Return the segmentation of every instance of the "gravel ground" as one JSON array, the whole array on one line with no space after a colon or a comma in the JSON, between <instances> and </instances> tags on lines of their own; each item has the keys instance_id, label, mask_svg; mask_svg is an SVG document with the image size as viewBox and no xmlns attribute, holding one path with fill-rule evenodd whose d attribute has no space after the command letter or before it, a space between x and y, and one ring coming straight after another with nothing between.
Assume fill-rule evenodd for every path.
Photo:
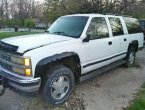
<instances>
[{"instance_id":1,"label":"gravel ground","mask_svg":"<svg viewBox=\"0 0 145 110\"><path fill-rule=\"evenodd\" d=\"M64 104L59 106L60 107L54 107L50 106L44 102L42 101L41 96L34 94L32 95L18 94L12 91L7 89L4 95L0 97L0 110L121 110L125 107L128 106L129 103L133 98L135 94L139 89L141 85L145 82L145 49L142 51L137 53L136 64L135 63L134 67L128 68L121 66L106 72L101 75L100 75L93 79L89 80L77 85L72 96L71 97L69 101Z\"/></svg>"}]
</instances>

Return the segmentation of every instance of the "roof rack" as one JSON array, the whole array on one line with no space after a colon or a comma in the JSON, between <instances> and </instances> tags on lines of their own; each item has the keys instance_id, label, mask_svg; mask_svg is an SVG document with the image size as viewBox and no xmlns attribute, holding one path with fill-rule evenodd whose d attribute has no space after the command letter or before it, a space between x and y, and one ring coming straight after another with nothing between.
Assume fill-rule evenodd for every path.
<instances>
[{"instance_id":1,"label":"roof rack","mask_svg":"<svg viewBox=\"0 0 145 110\"><path fill-rule=\"evenodd\" d=\"M133 18L133 16L127 15L121 15L124 17L128 17Z\"/></svg>"},{"instance_id":2,"label":"roof rack","mask_svg":"<svg viewBox=\"0 0 145 110\"><path fill-rule=\"evenodd\" d=\"M109 15L120 16L127 17L131 17L132 18L134 16L120 14L114 13L105 13L105 15Z\"/></svg>"}]
</instances>

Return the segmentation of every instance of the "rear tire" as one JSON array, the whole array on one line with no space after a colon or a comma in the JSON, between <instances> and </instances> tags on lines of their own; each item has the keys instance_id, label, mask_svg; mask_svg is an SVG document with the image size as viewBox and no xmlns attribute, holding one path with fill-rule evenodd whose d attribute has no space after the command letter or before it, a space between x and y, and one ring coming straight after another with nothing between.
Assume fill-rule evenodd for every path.
<instances>
[{"instance_id":1,"label":"rear tire","mask_svg":"<svg viewBox=\"0 0 145 110\"><path fill-rule=\"evenodd\" d=\"M0 85L0 96L2 96L4 94L5 90L5 88L4 87Z\"/></svg>"},{"instance_id":2,"label":"rear tire","mask_svg":"<svg viewBox=\"0 0 145 110\"><path fill-rule=\"evenodd\" d=\"M43 95L43 99L48 103L52 105L56 105L64 103L69 97L71 93L74 86L74 75L72 71L68 68L64 66L60 65L61 66L56 66L51 69L47 72L47 78L43 88L42 95Z\"/></svg>"},{"instance_id":3,"label":"rear tire","mask_svg":"<svg viewBox=\"0 0 145 110\"><path fill-rule=\"evenodd\" d=\"M128 67L132 67L134 65L136 56L135 48L134 47L130 47L132 48L129 48L126 58L127 61L126 66Z\"/></svg>"},{"instance_id":4,"label":"rear tire","mask_svg":"<svg viewBox=\"0 0 145 110\"><path fill-rule=\"evenodd\" d=\"M2 96L4 94L5 90L5 89L2 84L2 77L0 75L0 96Z\"/></svg>"}]
</instances>

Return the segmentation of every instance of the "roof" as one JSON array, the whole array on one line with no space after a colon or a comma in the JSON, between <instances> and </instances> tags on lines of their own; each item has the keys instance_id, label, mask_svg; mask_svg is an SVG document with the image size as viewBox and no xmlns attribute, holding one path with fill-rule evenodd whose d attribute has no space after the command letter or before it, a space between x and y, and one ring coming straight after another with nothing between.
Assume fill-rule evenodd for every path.
<instances>
[{"instance_id":1,"label":"roof","mask_svg":"<svg viewBox=\"0 0 145 110\"><path fill-rule=\"evenodd\" d=\"M99 16L103 16L106 17L104 16L115 17L123 17L121 16L114 15L108 14L105 15L101 14L96 14L92 13L94 14L75 14L69 15L65 15L65 17L68 16L79 16L90 17Z\"/></svg>"}]
</instances>

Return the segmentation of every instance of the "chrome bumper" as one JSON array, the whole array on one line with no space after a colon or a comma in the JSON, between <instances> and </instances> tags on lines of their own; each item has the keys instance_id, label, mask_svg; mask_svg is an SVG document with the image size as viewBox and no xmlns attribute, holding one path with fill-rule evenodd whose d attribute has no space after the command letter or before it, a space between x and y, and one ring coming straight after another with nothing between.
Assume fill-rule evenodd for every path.
<instances>
[{"instance_id":1,"label":"chrome bumper","mask_svg":"<svg viewBox=\"0 0 145 110\"><path fill-rule=\"evenodd\" d=\"M1 79L3 83L3 86L7 87L11 87L24 92L34 92L38 91L40 87L41 79L39 78L25 79L19 78L10 74L9 74L0 67L0 78L1 76L0 80Z\"/></svg>"}]
</instances>

